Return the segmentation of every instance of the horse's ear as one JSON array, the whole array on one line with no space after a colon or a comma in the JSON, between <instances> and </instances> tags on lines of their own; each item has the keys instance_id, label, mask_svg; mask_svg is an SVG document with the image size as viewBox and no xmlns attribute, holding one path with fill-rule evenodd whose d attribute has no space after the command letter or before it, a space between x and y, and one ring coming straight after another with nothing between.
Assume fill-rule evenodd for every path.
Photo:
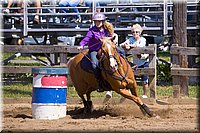
<instances>
[{"instance_id":1,"label":"horse's ear","mask_svg":"<svg viewBox=\"0 0 200 133\"><path fill-rule=\"evenodd\" d=\"M114 41L116 37L117 36L113 36L111 39L111 41Z\"/></svg>"}]
</instances>

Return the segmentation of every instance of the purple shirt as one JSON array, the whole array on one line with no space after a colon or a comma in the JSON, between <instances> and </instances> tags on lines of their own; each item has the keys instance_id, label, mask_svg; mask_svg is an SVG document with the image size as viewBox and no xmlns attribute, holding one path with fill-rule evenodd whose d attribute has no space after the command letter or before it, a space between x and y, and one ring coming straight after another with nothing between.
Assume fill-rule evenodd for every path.
<instances>
[{"instance_id":1,"label":"purple shirt","mask_svg":"<svg viewBox=\"0 0 200 133\"><path fill-rule=\"evenodd\" d=\"M84 38L80 43L81 47L82 46L88 45L89 50L92 51L98 51L101 47L102 44L101 43L99 39L101 39L106 36L107 37L111 37L110 33L106 30L103 28L103 29L101 32L96 26L92 26L94 27L90 28L88 32Z\"/></svg>"}]
</instances>

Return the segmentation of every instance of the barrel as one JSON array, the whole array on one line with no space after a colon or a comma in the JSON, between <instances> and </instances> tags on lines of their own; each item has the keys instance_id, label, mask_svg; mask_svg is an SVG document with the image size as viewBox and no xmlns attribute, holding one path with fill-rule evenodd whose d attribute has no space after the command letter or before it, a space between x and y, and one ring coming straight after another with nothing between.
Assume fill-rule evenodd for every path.
<instances>
[{"instance_id":1,"label":"barrel","mask_svg":"<svg viewBox=\"0 0 200 133\"><path fill-rule=\"evenodd\" d=\"M67 92L67 79L68 69L66 68L32 68L33 78L32 100L32 114L33 118L38 119L58 119L66 116L67 100L66 102Z\"/></svg>"}]
</instances>

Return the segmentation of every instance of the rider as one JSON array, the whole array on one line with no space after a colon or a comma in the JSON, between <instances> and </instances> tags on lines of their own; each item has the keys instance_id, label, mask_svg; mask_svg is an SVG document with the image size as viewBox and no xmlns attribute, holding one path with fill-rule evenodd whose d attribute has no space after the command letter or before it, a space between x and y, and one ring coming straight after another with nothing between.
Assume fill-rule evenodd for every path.
<instances>
[{"instance_id":1,"label":"rider","mask_svg":"<svg viewBox=\"0 0 200 133\"><path fill-rule=\"evenodd\" d=\"M104 37L111 37L113 32L113 28L112 24L106 21L106 17L103 13L99 12L97 13L95 13L92 19L93 19L95 25L89 29L89 30L84 38L80 43L80 46L78 48L79 50L83 49L85 45L88 45L89 51L90 52L88 52L92 62L93 71L96 79L98 83L98 87L97 91L99 92L103 92L103 86L100 80L101 73L99 67L98 63L97 54L99 50L100 49L102 44L99 39L102 39Z\"/></svg>"}]
</instances>

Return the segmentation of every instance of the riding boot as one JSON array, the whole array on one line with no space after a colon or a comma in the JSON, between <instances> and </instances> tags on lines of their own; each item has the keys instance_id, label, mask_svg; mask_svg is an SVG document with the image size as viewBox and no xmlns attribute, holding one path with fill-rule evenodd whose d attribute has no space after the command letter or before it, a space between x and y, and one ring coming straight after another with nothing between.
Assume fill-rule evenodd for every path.
<instances>
[{"instance_id":1,"label":"riding boot","mask_svg":"<svg viewBox=\"0 0 200 133\"><path fill-rule=\"evenodd\" d=\"M103 92L104 91L103 88L103 84L101 78L101 72L99 68L96 68L96 70L94 70L95 77L97 81L98 85L97 92Z\"/></svg>"},{"instance_id":2,"label":"riding boot","mask_svg":"<svg viewBox=\"0 0 200 133\"><path fill-rule=\"evenodd\" d=\"M103 85L102 81L101 80L97 80L98 84L97 92L104 92Z\"/></svg>"}]
</instances>

